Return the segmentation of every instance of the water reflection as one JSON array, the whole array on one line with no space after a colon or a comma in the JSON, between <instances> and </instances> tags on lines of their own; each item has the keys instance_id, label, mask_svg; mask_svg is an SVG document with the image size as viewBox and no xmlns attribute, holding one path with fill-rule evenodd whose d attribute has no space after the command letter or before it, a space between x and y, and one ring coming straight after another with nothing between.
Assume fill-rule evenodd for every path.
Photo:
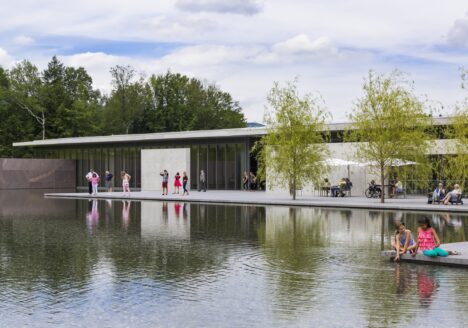
<instances>
[{"instance_id":1,"label":"water reflection","mask_svg":"<svg viewBox=\"0 0 468 328\"><path fill-rule=\"evenodd\" d=\"M466 240L468 217L463 215L326 209L321 208L233 206L161 202L45 200L36 195L24 195L36 212L9 196L0 195L0 200L12 203L3 205L0 220L0 314L3 326L96 326L96 317L103 326L250 326L334 326L347 327L428 326L442 320L447 327L463 326L468 317L465 310L468 303L468 281L465 270L424 266L405 263L395 264L380 258L380 247L389 247L396 222L404 221L410 229L415 230L419 216L429 215L444 242Z\"/></svg>"}]
</instances>

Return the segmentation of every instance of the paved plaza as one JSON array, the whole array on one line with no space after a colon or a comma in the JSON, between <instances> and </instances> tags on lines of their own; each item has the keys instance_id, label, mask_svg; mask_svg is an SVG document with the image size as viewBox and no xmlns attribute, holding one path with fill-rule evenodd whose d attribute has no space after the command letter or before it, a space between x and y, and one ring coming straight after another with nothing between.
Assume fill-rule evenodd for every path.
<instances>
[{"instance_id":1,"label":"paved plaza","mask_svg":"<svg viewBox=\"0 0 468 328\"><path fill-rule=\"evenodd\" d=\"M198 191L191 192L189 196L183 196L175 194L170 194L162 197L161 192L152 191L132 192L128 195L121 192L111 192L113 193L102 192L95 196L92 196L85 192L77 193L48 193L44 195L47 197L62 198L72 198L87 199L91 198L106 199L156 200L161 201L177 201L211 203L262 205L307 206L318 207L343 208L354 208L375 209L398 210L431 211L444 212L455 212L468 213L468 205L437 205L427 204L427 198L423 197L412 197L393 199L386 199L385 203L381 204L379 199L371 199L356 196L350 197L341 197L337 198L306 195L298 197L296 201L287 196L288 195L256 191L257 192L237 191L218 191L196 192Z\"/></svg>"}]
</instances>

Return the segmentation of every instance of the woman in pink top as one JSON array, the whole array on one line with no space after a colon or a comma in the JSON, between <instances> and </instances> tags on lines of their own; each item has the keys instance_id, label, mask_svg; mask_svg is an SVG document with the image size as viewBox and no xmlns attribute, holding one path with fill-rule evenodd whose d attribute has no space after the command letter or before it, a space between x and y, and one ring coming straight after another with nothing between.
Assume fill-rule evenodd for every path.
<instances>
[{"instance_id":1,"label":"woman in pink top","mask_svg":"<svg viewBox=\"0 0 468 328\"><path fill-rule=\"evenodd\" d=\"M99 176L95 173L94 172L90 180L92 184L92 193L93 195L97 195L98 191L99 180Z\"/></svg>"},{"instance_id":2,"label":"woman in pink top","mask_svg":"<svg viewBox=\"0 0 468 328\"><path fill-rule=\"evenodd\" d=\"M447 251L440 248L440 240L435 229L431 227L429 219L425 217L418 220L419 227L418 230L418 235L416 243L416 251L411 256L415 256L419 248L422 251L423 255L433 257L439 256L443 257L447 257L449 255L458 255L458 252L452 251Z\"/></svg>"}]
</instances>

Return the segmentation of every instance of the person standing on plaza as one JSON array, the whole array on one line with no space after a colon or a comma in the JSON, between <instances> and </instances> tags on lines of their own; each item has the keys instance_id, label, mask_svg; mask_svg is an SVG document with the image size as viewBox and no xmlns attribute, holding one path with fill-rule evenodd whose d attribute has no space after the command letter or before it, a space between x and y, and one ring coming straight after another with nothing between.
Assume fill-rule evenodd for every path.
<instances>
[{"instance_id":1,"label":"person standing on plaza","mask_svg":"<svg viewBox=\"0 0 468 328\"><path fill-rule=\"evenodd\" d=\"M88 183L88 193L91 194L93 193L92 185L92 181L91 180L93 176L93 174L96 174L99 179L99 175L91 168L89 172L86 174L85 178L87 179Z\"/></svg>"},{"instance_id":2,"label":"person standing on plaza","mask_svg":"<svg viewBox=\"0 0 468 328\"><path fill-rule=\"evenodd\" d=\"M187 185L188 183L188 177L186 172L184 170L183 175L182 181L183 191L183 196L186 195L188 196L189 194Z\"/></svg>"},{"instance_id":3,"label":"person standing on plaza","mask_svg":"<svg viewBox=\"0 0 468 328\"><path fill-rule=\"evenodd\" d=\"M182 186L180 181L181 177L179 173L180 172L177 172L174 178L174 190L173 194L179 194L180 192L180 187Z\"/></svg>"},{"instance_id":4,"label":"person standing on plaza","mask_svg":"<svg viewBox=\"0 0 468 328\"><path fill-rule=\"evenodd\" d=\"M99 176L95 173L93 173L91 178L92 190L92 195L96 195L98 194L98 190L99 182L100 181Z\"/></svg>"},{"instance_id":5,"label":"person standing on plaza","mask_svg":"<svg viewBox=\"0 0 468 328\"><path fill-rule=\"evenodd\" d=\"M113 186L113 174L109 172L111 171L106 171L105 180L105 185L107 192L112 192Z\"/></svg>"},{"instance_id":6,"label":"person standing on plaza","mask_svg":"<svg viewBox=\"0 0 468 328\"><path fill-rule=\"evenodd\" d=\"M199 192L203 190L205 193L207 189L206 184L206 175L204 171L205 170L201 170L199 179L200 185L198 192L199 190Z\"/></svg>"},{"instance_id":7,"label":"person standing on plaza","mask_svg":"<svg viewBox=\"0 0 468 328\"><path fill-rule=\"evenodd\" d=\"M125 171L121 171L122 186L123 190L124 193L128 193L129 196L130 194L130 184L131 176Z\"/></svg>"},{"instance_id":8,"label":"person standing on plaza","mask_svg":"<svg viewBox=\"0 0 468 328\"><path fill-rule=\"evenodd\" d=\"M168 193L168 188L169 174L166 169L164 171L159 174L162 176L162 195L167 195Z\"/></svg>"},{"instance_id":9,"label":"person standing on plaza","mask_svg":"<svg viewBox=\"0 0 468 328\"><path fill-rule=\"evenodd\" d=\"M244 191L248 191L249 189L249 177L246 171L244 171L242 180L243 188Z\"/></svg>"},{"instance_id":10,"label":"person standing on plaza","mask_svg":"<svg viewBox=\"0 0 468 328\"><path fill-rule=\"evenodd\" d=\"M253 172L250 172L250 187L251 191L255 191L257 188L257 179L255 175L254 176Z\"/></svg>"}]
</instances>

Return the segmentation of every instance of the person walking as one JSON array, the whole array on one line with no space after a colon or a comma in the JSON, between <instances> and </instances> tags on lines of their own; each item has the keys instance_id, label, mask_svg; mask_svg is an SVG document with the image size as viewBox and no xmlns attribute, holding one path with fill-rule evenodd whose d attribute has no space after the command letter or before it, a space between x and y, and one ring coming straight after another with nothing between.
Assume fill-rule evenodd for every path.
<instances>
[{"instance_id":1,"label":"person walking","mask_svg":"<svg viewBox=\"0 0 468 328\"><path fill-rule=\"evenodd\" d=\"M180 181L181 177L179 173L180 172L177 172L174 178L174 190L173 194L180 194L180 187L182 186Z\"/></svg>"},{"instance_id":2,"label":"person walking","mask_svg":"<svg viewBox=\"0 0 468 328\"><path fill-rule=\"evenodd\" d=\"M200 185L198 192L199 190L199 192L203 190L203 192L206 192L207 188L206 187L206 175L204 171L205 170L201 170L199 179Z\"/></svg>"},{"instance_id":3,"label":"person walking","mask_svg":"<svg viewBox=\"0 0 468 328\"><path fill-rule=\"evenodd\" d=\"M92 190L92 195L96 195L98 194L98 190L99 182L100 181L98 175L95 173L93 173L91 178Z\"/></svg>"},{"instance_id":4,"label":"person walking","mask_svg":"<svg viewBox=\"0 0 468 328\"><path fill-rule=\"evenodd\" d=\"M167 195L168 193L168 188L169 174L167 170L165 170L159 174L162 176L162 195Z\"/></svg>"},{"instance_id":5,"label":"person walking","mask_svg":"<svg viewBox=\"0 0 468 328\"><path fill-rule=\"evenodd\" d=\"M130 195L130 184L131 176L125 171L121 171L122 186L124 194L127 193Z\"/></svg>"},{"instance_id":6,"label":"person walking","mask_svg":"<svg viewBox=\"0 0 468 328\"><path fill-rule=\"evenodd\" d=\"M182 180L183 192L183 196L186 195L188 196L189 194L187 184L188 184L188 180L189 180L186 172L184 170Z\"/></svg>"},{"instance_id":7,"label":"person walking","mask_svg":"<svg viewBox=\"0 0 468 328\"><path fill-rule=\"evenodd\" d=\"M105 173L105 185L107 192L112 192L113 188L113 174L108 171L108 169Z\"/></svg>"}]
</instances>

